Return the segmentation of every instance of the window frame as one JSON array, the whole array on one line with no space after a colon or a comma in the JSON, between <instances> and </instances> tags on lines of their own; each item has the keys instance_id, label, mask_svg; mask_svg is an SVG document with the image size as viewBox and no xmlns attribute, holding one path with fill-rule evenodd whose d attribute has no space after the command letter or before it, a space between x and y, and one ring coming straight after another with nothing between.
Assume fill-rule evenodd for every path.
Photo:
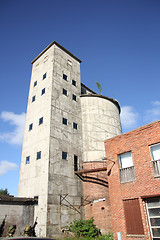
<instances>
[{"instance_id":1,"label":"window frame","mask_svg":"<svg viewBox=\"0 0 160 240\"><path fill-rule=\"evenodd\" d=\"M73 78L72 80L72 85L76 87L77 85L75 80Z\"/></svg>"},{"instance_id":2,"label":"window frame","mask_svg":"<svg viewBox=\"0 0 160 240\"><path fill-rule=\"evenodd\" d=\"M73 123L73 129L77 130L78 128L78 124L74 122Z\"/></svg>"},{"instance_id":3,"label":"window frame","mask_svg":"<svg viewBox=\"0 0 160 240\"><path fill-rule=\"evenodd\" d=\"M44 95L45 93L45 88L43 88L41 92L41 95Z\"/></svg>"},{"instance_id":4,"label":"window frame","mask_svg":"<svg viewBox=\"0 0 160 240\"><path fill-rule=\"evenodd\" d=\"M72 100L77 101L77 96L74 94L72 94Z\"/></svg>"},{"instance_id":5,"label":"window frame","mask_svg":"<svg viewBox=\"0 0 160 240\"><path fill-rule=\"evenodd\" d=\"M67 159L68 153L64 151L63 151L62 152L62 160L69 160Z\"/></svg>"},{"instance_id":6,"label":"window frame","mask_svg":"<svg viewBox=\"0 0 160 240\"><path fill-rule=\"evenodd\" d=\"M62 120L62 124L67 125L68 125L68 119L63 117Z\"/></svg>"},{"instance_id":7,"label":"window frame","mask_svg":"<svg viewBox=\"0 0 160 240\"><path fill-rule=\"evenodd\" d=\"M119 169L120 179L120 183L125 183L132 182L136 180L134 165L132 154L132 152L130 151L126 152L123 153L119 154L118 155ZM121 157L129 153L130 153L130 156L132 161L132 165L126 167L122 167L122 162Z\"/></svg>"},{"instance_id":8,"label":"window frame","mask_svg":"<svg viewBox=\"0 0 160 240\"><path fill-rule=\"evenodd\" d=\"M67 75L63 73L63 79L66 81L68 81L68 76Z\"/></svg>"},{"instance_id":9,"label":"window frame","mask_svg":"<svg viewBox=\"0 0 160 240\"><path fill-rule=\"evenodd\" d=\"M38 151L37 153L36 160L42 159L41 158L41 151Z\"/></svg>"},{"instance_id":10,"label":"window frame","mask_svg":"<svg viewBox=\"0 0 160 240\"><path fill-rule=\"evenodd\" d=\"M160 149L160 143L156 143L149 146L149 147L151 158L152 165L153 167L154 177L156 178L160 177L160 156L159 158L155 160L154 157L152 148L154 148L154 147L159 145L159 151Z\"/></svg>"},{"instance_id":11,"label":"window frame","mask_svg":"<svg viewBox=\"0 0 160 240\"><path fill-rule=\"evenodd\" d=\"M39 119L39 125L43 124L43 117L42 117L40 118Z\"/></svg>"},{"instance_id":12,"label":"window frame","mask_svg":"<svg viewBox=\"0 0 160 240\"><path fill-rule=\"evenodd\" d=\"M34 87L37 86L37 79L34 83Z\"/></svg>"},{"instance_id":13,"label":"window frame","mask_svg":"<svg viewBox=\"0 0 160 240\"><path fill-rule=\"evenodd\" d=\"M33 103L36 99L36 95L32 96L32 101Z\"/></svg>"},{"instance_id":14,"label":"window frame","mask_svg":"<svg viewBox=\"0 0 160 240\"><path fill-rule=\"evenodd\" d=\"M27 156L26 159L25 164L29 164L30 162L30 156Z\"/></svg>"},{"instance_id":15,"label":"window frame","mask_svg":"<svg viewBox=\"0 0 160 240\"><path fill-rule=\"evenodd\" d=\"M43 76L42 80L44 80L46 78L47 74L48 73L44 73Z\"/></svg>"},{"instance_id":16,"label":"window frame","mask_svg":"<svg viewBox=\"0 0 160 240\"><path fill-rule=\"evenodd\" d=\"M29 125L29 130L27 131L31 131L33 128L33 123L32 123L30 124Z\"/></svg>"},{"instance_id":17,"label":"window frame","mask_svg":"<svg viewBox=\"0 0 160 240\"><path fill-rule=\"evenodd\" d=\"M69 96L67 94L67 90L63 88L62 94L66 96Z\"/></svg>"}]
</instances>

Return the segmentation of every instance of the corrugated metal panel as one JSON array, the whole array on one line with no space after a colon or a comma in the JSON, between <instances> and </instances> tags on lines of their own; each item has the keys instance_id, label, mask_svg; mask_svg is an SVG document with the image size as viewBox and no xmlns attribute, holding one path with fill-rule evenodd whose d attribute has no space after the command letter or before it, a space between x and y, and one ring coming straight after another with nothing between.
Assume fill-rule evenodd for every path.
<instances>
[{"instance_id":1,"label":"corrugated metal panel","mask_svg":"<svg viewBox=\"0 0 160 240\"><path fill-rule=\"evenodd\" d=\"M140 208L139 204L139 200L137 199L132 199L123 201L124 203L124 207L126 223L127 234L130 234L143 235L144 233L143 225L142 220Z\"/></svg>"}]
</instances>

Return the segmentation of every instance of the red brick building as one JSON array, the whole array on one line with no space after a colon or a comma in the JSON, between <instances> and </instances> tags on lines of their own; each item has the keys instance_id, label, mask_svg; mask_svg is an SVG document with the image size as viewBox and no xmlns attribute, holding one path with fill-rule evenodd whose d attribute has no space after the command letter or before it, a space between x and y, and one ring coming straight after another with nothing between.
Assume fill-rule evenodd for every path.
<instances>
[{"instance_id":1,"label":"red brick building","mask_svg":"<svg viewBox=\"0 0 160 240\"><path fill-rule=\"evenodd\" d=\"M108 171L112 167L111 175L108 177L109 187L110 206L112 227L114 235L114 240L118 239L117 235L122 236L122 240L147 239L160 240L160 121L158 121L153 123L146 125L127 133L118 136L105 141L105 148L108 167ZM112 161L115 161L114 166Z\"/></svg>"}]
</instances>

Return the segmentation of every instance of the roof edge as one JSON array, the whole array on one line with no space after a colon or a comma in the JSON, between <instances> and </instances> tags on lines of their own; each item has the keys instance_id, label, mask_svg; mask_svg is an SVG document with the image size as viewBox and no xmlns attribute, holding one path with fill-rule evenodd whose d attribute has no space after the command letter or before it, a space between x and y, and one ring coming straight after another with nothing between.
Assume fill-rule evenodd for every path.
<instances>
[{"instance_id":1,"label":"roof edge","mask_svg":"<svg viewBox=\"0 0 160 240\"><path fill-rule=\"evenodd\" d=\"M103 98L110 101L116 105L119 111L119 115L121 111L121 110L120 106L117 100L113 99L103 95L95 94L83 94L79 96L82 97L96 97Z\"/></svg>"},{"instance_id":2,"label":"roof edge","mask_svg":"<svg viewBox=\"0 0 160 240\"><path fill-rule=\"evenodd\" d=\"M82 62L82 61L70 52L58 43L55 41L54 41L46 47L32 62L30 63L32 64L40 57L53 45L56 45L57 46L65 52L75 59L80 63Z\"/></svg>"}]
</instances>

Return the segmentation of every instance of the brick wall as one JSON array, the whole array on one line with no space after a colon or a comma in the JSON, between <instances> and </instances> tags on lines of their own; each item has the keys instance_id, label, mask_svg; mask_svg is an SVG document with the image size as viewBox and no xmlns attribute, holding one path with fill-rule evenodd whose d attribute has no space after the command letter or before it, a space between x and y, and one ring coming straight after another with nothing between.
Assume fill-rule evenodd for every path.
<instances>
[{"instance_id":1,"label":"brick wall","mask_svg":"<svg viewBox=\"0 0 160 240\"><path fill-rule=\"evenodd\" d=\"M152 165L150 151L149 146L156 143L160 143L160 121L159 121L143 126L132 131L110 139L105 141L105 145L106 157L115 161L116 163L113 168L111 174L108 178L109 186L109 191L112 227L114 234L114 239L117 240L117 232L122 232L122 240L127 239L127 240L136 239L150 239L149 229L144 199L143 196L153 196L160 195L160 178L155 178ZM123 199L132 199L137 198L139 199L142 218L144 231L144 235L141 238L133 236L126 236L126 225L125 221L124 212ZM129 151L131 151L135 170L136 180L131 182L125 183L120 183L120 179L118 157L118 155ZM108 167L111 167L111 162L107 160Z\"/></svg>"},{"instance_id":2,"label":"brick wall","mask_svg":"<svg viewBox=\"0 0 160 240\"><path fill-rule=\"evenodd\" d=\"M91 182L84 182L84 199L86 199L85 204L85 219L89 219L94 216L94 223L101 231L104 234L111 230L110 211L109 195L108 184L108 180L107 176L106 171L99 171L101 172L88 173L84 176L91 177L94 179L88 179L88 181L95 181L95 183ZM100 168L106 167L106 163L104 161L102 162L87 162L83 164L83 170L95 169ZM95 179L101 179L104 181L104 185L100 184L98 184L99 181Z\"/></svg>"}]
</instances>

